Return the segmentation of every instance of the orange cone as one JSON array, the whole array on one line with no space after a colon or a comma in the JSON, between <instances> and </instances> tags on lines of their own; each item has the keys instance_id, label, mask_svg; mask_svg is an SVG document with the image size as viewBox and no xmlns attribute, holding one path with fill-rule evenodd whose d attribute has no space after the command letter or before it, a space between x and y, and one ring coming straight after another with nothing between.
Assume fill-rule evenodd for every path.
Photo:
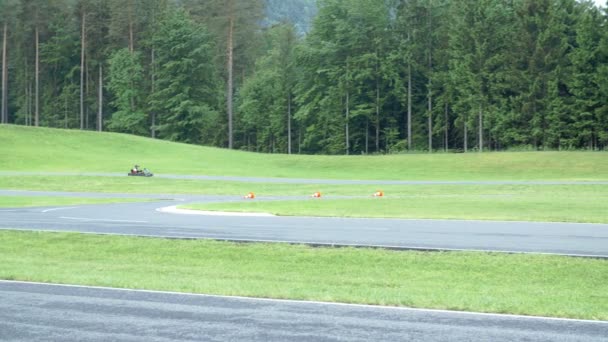
<instances>
[{"instance_id":1,"label":"orange cone","mask_svg":"<svg viewBox=\"0 0 608 342\"><path fill-rule=\"evenodd\" d=\"M243 197L246 199L253 199L255 198L255 194L253 192L249 192L248 194Z\"/></svg>"},{"instance_id":2,"label":"orange cone","mask_svg":"<svg viewBox=\"0 0 608 342\"><path fill-rule=\"evenodd\" d=\"M320 192L317 192L313 193L311 197L315 198L319 198L321 197L321 193Z\"/></svg>"},{"instance_id":3,"label":"orange cone","mask_svg":"<svg viewBox=\"0 0 608 342\"><path fill-rule=\"evenodd\" d=\"M379 190L375 192L373 196L376 197L383 197L384 195L384 193L380 190Z\"/></svg>"}]
</instances>

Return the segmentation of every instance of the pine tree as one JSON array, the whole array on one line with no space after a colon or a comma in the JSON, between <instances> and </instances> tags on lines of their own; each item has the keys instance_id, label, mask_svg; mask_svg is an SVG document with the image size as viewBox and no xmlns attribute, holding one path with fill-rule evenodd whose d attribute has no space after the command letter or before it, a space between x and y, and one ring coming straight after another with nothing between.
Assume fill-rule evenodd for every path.
<instances>
[{"instance_id":1,"label":"pine tree","mask_svg":"<svg viewBox=\"0 0 608 342\"><path fill-rule=\"evenodd\" d=\"M424 33L427 28L422 19L426 16L427 12L421 0L397 0L395 5L396 19L394 25L395 32L397 40L397 46L394 52L397 57L393 59L404 70L399 72L404 81L397 80L395 84L402 85L402 87L395 87L397 91L405 91L404 102L406 105L406 114L404 122L404 130L407 141L407 150L414 150L414 134L413 125L415 120L413 111L417 109L414 107L415 97L415 92L424 87L426 82L418 77L420 73L424 68L425 62L423 56L424 53L425 37Z\"/></svg>"},{"instance_id":2,"label":"pine tree","mask_svg":"<svg viewBox=\"0 0 608 342\"><path fill-rule=\"evenodd\" d=\"M598 128L601 117L601 105L603 101L600 90L601 84L596 83L598 72L599 58L601 58L600 44L602 31L597 29L601 24L603 19L598 9L590 2L584 2L579 5L580 11L575 29L576 37L576 48L568 54L572 69L571 76L566 83L574 98L573 104L575 116L573 119L574 137L577 146L593 149L598 148L598 139L602 130Z\"/></svg>"},{"instance_id":3,"label":"pine tree","mask_svg":"<svg viewBox=\"0 0 608 342\"><path fill-rule=\"evenodd\" d=\"M141 84L143 77L143 72L140 60L141 53L137 52L132 52L128 47L115 51L110 58L109 63L109 76L108 88L114 93L115 99L111 102L117 110L113 114L109 122L108 128L113 131L124 132L134 134L143 135L147 133L146 124L146 115L133 101L134 98L140 98L141 90Z\"/></svg>"},{"instance_id":4,"label":"pine tree","mask_svg":"<svg viewBox=\"0 0 608 342\"><path fill-rule=\"evenodd\" d=\"M160 23L154 39L157 67L155 83L155 91L151 96L151 103L155 111L159 113L158 122L158 131L159 137L171 140L200 144L208 144L217 143L217 137L219 118L217 108L219 95L219 84L212 55L213 47L212 37L208 34L204 27L193 22L183 10L172 11Z\"/></svg>"},{"instance_id":5,"label":"pine tree","mask_svg":"<svg viewBox=\"0 0 608 342\"><path fill-rule=\"evenodd\" d=\"M16 19L19 8L17 0L4 0L0 5L0 24L2 27L2 51L1 92L0 96L1 100L0 115L0 123L9 123L8 108L8 65L9 61L8 58L9 50L8 52L9 28L10 26L15 27L14 17Z\"/></svg>"},{"instance_id":6,"label":"pine tree","mask_svg":"<svg viewBox=\"0 0 608 342\"><path fill-rule=\"evenodd\" d=\"M78 118L73 117L71 111L71 104L78 101L72 92L72 83L78 81L73 75L78 72L80 46L79 27L73 15L75 9L66 3L57 3L52 8L54 15L48 19L45 31L45 39L40 45L40 64L45 66L40 73L41 81L41 106L44 119L44 126L57 127L72 128L75 120L78 128Z\"/></svg>"},{"instance_id":7,"label":"pine tree","mask_svg":"<svg viewBox=\"0 0 608 342\"><path fill-rule=\"evenodd\" d=\"M608 30L605 29L608 27L608 2L606 7L604 5L602 19L600 26L604 30L599 30L601 35L596 58L596 65L597 71L593 78L598 94L604 94L604 96L596 110L596 115L598 122L597 133L598 131L598 141L599 147L608 148L608 102L606 99L605 94L608 94Z\"/></svg>"},{"instance_id":8,"label":"pine tree","mask_svg":"<svg viewBox=\"0 0 608 342\"><path fill-rule=\"evenodd\" d=\"M232 149L234 145L234 115L233 110L235 83L235 75L244 75L247 69L251 67L255 58L251 58L252 50L251 44L257 41L256 36L263 11L263 2L259 0L213 0L202 2L194 0L185 0L185 5L194 16L207 25L216 38L216 45L219 50L218 54L222 63L222 67L225 72L226 88L227 140L228 148Z\"/></svg>"},{"instance_id":9,"label":"pine tree","mask_svg":"<svg viewBox=\"0 0 608 342\"><path fill-rule=\"evenodd\" d=\"M518 8L518 22L520 29L516 47L516 51L529 51L529 54L520 54L516 63L520 66L518 72L520 81L512 86L521 94L515 102L517 106L514 110L518 115L514 116L517 121L510 123L507 129L517 131L511 136L524 140L514 140L506 143L530 144L535 148L550 146L552 126L555 121L551 119L550 107L555 105L556 92L552 92L551 87L557 87L560 82L558 77L560 69L564 71L566 67L565 55L568 43L565 25L566 6L560 6L557 2L549 0L536 1L524 0ZM573 1L561 1L565 5Z\"/></svg>"},{"instance_id":10,"label":"pine tree","mask_svg":"<svg viewBox=\"0 0 608 342\"><path fill-rule=\"evenodd\" d=\"M466 153L468 149L468 129L472 126L477 126L478 133L477 145L478 151L482 152L485 145L484 135L487 129L485 123L491 119L486 116L497 109L498 101L495 101L495 95L501 92L509 71L507 60L508 52L511 47L510 41L514 38L509 28L513 26L513 9L498 0L485 0L481 2L470 0L461 0L452 3L450 12L455 19L452 24L450 39L450 76L456 84L457 90L455 107L458 112L458 121L463 129L463 147Z\"/></svg>"},{"instance_id":11,"label":"pine tree","mask_svg":"<svg viewBox=\"0 0 608 342\"><path fill-rule=\"evenodd\" d=\"M241 89L238 109L242 114L242 123L244 132L246 136L246 145L249 150L252 144L256 146L255 151L276 152L286 152L291 155L292 149L292 131L293 87L295 80L295 69L293 53L296 42L295 30L291 24L283 24L272 27L266 32L269 48L264 57L258 59L254 74L246 80Z\"/></svg>"}]
</instances>

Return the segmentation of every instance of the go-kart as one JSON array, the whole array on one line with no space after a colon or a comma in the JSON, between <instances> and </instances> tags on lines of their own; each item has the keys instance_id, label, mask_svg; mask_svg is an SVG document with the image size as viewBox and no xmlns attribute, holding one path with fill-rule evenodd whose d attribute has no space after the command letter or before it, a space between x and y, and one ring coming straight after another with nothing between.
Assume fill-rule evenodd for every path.
<instances>
[{"instance_id":1,"label":"go-kart","mask_svg":"<svg viewBox=\"0 0 608 342\"><path fill-rule=\"evenodd\" d=\"M144 168L143 170L136 170L132 169L128 174L128 176L136 176L149 177L153 176L153 173L148 170L149 169Z\"/></svg>"}]
</instances>

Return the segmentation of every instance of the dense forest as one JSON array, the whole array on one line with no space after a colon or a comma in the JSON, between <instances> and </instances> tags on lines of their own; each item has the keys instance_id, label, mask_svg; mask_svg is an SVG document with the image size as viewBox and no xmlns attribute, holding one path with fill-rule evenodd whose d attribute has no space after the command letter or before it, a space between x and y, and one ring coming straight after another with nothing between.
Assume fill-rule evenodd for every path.
<instances>
[{"instance_id":1,"label":"dense forest","mask_svg":"<svg viewBox=\"0 0 608 342\"><path fill-rule=\"evenodd\" d=\"M596 8L592 1L560 0L317 0L266 1L253 0L0 0L0 23L2 35L1 122L24 125L121 132L183 142L274 153L341 154L394 153L409 151L477 151L519 149L608 149L608 11Z\"/></svg>"}]
</instances>

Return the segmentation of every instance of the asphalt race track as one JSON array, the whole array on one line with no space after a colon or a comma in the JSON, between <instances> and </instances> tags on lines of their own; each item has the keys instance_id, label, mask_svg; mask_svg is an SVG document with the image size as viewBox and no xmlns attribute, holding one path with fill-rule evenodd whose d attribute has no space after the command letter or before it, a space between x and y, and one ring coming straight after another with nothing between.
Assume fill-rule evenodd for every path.
<instances>
[{"instance_id":1,"label":"asphalt race track","mask_svg":"<svg viewBox=\"0 0 608 342\"><path fill-rule=\"evenodd\" d=\"M25 283L0 280L0 341L202 341L408 341L608 341L608 322L597 322L394 308L167 293ZM176 238L305 243L323 245L346 245L400 248L475 250L514 252L549 253L608 258L608 225L552 223L473 221L325 218L305 217L261 217L186 215L164 212L159 209L190 202L215 202L244 200L236 196L200 196L16 191L0 190L0 196L60 196L152 199L152 202L0 209L0 229L66 231L102 234L134 235ZM298 197L260 198L255 200L299 199Z\"/></svg>"},{"instance_id":2,"label":"asphalt race track","mask_svg":"<svg viewBox=\"0 0 608 342\"><path fill-rule=\"evenodd\" d=\"M0 281L0 340L5 341L396 341L554 341L608 341L608 322L598 322L524 317L382 307L242 298L68 286Z\"/></svg>"},{"instance_id":3,"label":"asphalt race track","mask_svg":"<svg viewBox=\"0 0 608 342\"><path fill-rule=\"evenodd\" d=\"M444 180L440 181L426 180L411 181L405 180L363 180L341 179L280 178L264 177L224 176L196 175L155 174L154 178L177 179L186 179L206 181L228 181L254 183L300 184L321 184L344 185L608 185L608 181L522 181L514 180L472 181ZM52 172L0 171L0 176L68 176L103 177L124 177L127 173L77 172Z\"/></svg>"},{"instance_id":4,"label":"asphalt race track","mask_svg":"<svg viewBox=\"0 0 608 342\"><path fill-rule=\"evenodd\" d=\"M59 207L0 209L0 229L22 229L150 236L181 238L203 238L225 240L282 242L335 245L374 246L401 249L481 250L490 251L543 253L587 256L608 257L608 224L598 224L435 220L369 219L302 217L256 217L185 215L161 212L157 209L190 202L241 201L239 196L198 196L152 195L42 192L14 191L0 191L0 195L114 197L129 197L152 198L158 200L151 202L71 206ZM276 200L281 198L267 198L267 200Z\"/></svg>"}]
</instances>

